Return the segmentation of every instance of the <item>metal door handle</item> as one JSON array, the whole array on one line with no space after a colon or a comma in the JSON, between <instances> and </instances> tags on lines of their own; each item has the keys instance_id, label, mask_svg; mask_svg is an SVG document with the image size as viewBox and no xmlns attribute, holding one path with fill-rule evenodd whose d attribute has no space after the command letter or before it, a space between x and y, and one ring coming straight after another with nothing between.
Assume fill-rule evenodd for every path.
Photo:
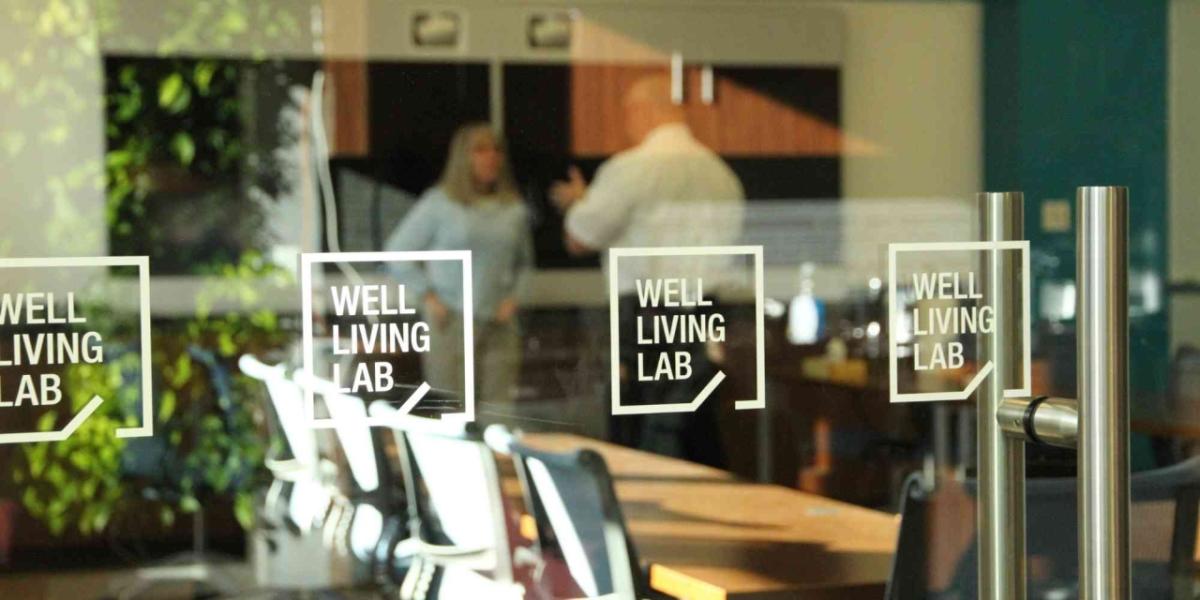
<instances>
[{"instance_id":1,"label":"metal door handle","mask_svg":"<svg viewBox=\"0 0 1200 600\"><path fill-rule=\"evenodd\" d=\"M1007 435L1029 442L1044 445L1068 448L1077 447L1078 429L1078 400L1055 397L1042 396L1032 398L1006 398L1000 405L996 413L996 420Z\"/></svg>"},{"instance_id":2,"label":"metal door handle","mask_svg":"<svg viewBox=\"0 0 1200 600\"><path fill-rule=\"evenodd\" d=\"M997 306L998 325L981 346L981 358L993 361L995 372L978 396L979 492L979 598L1025 599L1025 522L1023 442L1030 441L1077 448L1078 468L1080 598L1084 600L1127 600L1130 596L1129 507L1127 240L1128 222L1128 191L1122 187L1082 187L1077 190L1078 227L1077 266L1080 293L1077 297L1078 333L1078 401L1061 398L1003 398L1004 390L1014 364L1012 349L1016 332L1009 294L1004 293L1008 267L995 251L984 260L984 275ZM980 194L984 239L994 241L1019 239L1022 210L1020 193Z\"/></svg>"}]
</instances>

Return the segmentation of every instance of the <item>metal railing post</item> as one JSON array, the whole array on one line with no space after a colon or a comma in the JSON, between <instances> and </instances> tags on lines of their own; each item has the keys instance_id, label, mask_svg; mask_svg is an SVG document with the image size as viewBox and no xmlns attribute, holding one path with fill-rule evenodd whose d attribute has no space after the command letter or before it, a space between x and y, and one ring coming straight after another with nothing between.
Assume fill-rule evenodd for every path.
<instances>
[{"instance_id":1,"label":"metal railing post","mask_svg":"<svg viewBox=\"0 0 1200 600\"><path fill-rule=\"evenodd\" d=\"M977 527L978 531L978 572L979 598L989 600L1022 600L1026 597L1024 441L1007 436L996 418L1006 387L1017 387L1023 372L1022 357L1018 351L1021 332L1021 286L1015 284L1019 262L1012 253L996 250L983 253L982 282L986 297L995 309L993 334L981 336L979 363L993 362L994 370L977 391L978 495ZM1023 195L1018 192L978 194L983 241L1023 240Z\"/></svg>"},{"instance_id":2,"label":"metal railing post","mask_svg":"<svg viewBox=\"0 0 1200 600\"><path fill-rule=\"evenodd\" d=\"M1128 201L1126 187L1080 187L1076 193L1079 219L1077 247L1078 292L1078 382L1079 406L1078 470L1080 581L1080 597L1084 600L1126 600L1130 597L1129 498L1127 253Z\"/></svg>"}]
</instances>

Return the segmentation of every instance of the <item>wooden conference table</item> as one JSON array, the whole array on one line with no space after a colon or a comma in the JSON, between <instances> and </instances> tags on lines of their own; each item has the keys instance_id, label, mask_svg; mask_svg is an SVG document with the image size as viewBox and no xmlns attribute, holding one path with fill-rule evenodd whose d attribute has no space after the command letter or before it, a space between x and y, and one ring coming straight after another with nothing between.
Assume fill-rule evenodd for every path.
<instances>
[{"instance_id":1,"label":"wooden conference table","mask_svg":"<svg viewBox=\"0 0 1200 600\"><path fill-rule=\"evenodd\" d=\"M572 435L560 434L529 434L523 440L533 447L564 452L586 446L603 455L613 476L618 497L639 557L649 568L651 588L675 597L699 600L789 598L881 598L895 546L899 520L896 516L777 486L739 481L724 471Z\"/></svg>"}]
</instances>

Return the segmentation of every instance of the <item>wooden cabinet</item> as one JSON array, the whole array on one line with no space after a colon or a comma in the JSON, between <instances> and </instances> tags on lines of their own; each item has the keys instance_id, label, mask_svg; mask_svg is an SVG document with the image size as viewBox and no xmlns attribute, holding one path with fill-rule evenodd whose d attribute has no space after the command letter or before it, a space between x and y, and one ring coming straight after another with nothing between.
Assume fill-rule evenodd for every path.
<instances>
[{"instance_id":1,"label":"wooden cabinet","mask_svg":"<svg viewBox=\"0 0 1200 600\"><path fill-rule=\"evenodd\" d=\"M367 65L364 61L326 60L323 64L327 82L326 99L329 114L327 121L330 130L329 149L332 157L364 157L370 154L370 115L367 109L370 101L370 90Z\"/></svg>"},{"instance_id":2,"label":"wooden cabinet","mask_svg":"<svg viewBox=\"0 0 1200 600\"><path fill-rule=\"evenodd\" d=\"M773 66L713 67L713 102L702 101L702 67L693 65L684 69L684 106L688 123L699 140L725 157L837 157L843 153L843 136L840 129L839 72L833 68ZM625 132L624 93L638 80L649 75L667 73L666 66L590 63L570 66L570 112L571 154L582 157L607 156L631 146Z\"/></svg>"}]
</instances>

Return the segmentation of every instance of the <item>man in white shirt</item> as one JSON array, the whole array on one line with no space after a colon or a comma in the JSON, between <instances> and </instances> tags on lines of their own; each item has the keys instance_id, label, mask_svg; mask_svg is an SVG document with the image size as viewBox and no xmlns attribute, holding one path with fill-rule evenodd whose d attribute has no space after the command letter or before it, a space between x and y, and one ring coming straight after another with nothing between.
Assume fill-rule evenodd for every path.
<instances>
[{"instance_id":1,"label":"man in white shirt","mask_svg":"<svg viewBox=\"0 0 1200 600\"><path fill-rule=\"evenodd\" d=\"M605 250L615 247L684 246L721 246L736 243L741 235L744 203L744 189L730 168L719 156L695 139L685 122L684 108L672 102L670 80L665 76L651 76L636 81L625 97L626 132L635 146L608 159L599 168L589 186L576 168L571 168L568 181L558 182L551 189L551 197L565 214L565 240L568 251L575 255L601 251L607 266ZM716 402L712 399L693 415L677 414L613 418L610 434L616 442L720 466L722 460L716 433ZM699 258L693 264L681 265L679 256L666 260L646 258L622 260L618 283L621 322L633 319L635 280L660 277L702 276L716 288L730 271L728 259ZM628 386L633 341L621 338L622 400L626 403L660 404L690 401L696 395L695 381L709 381L702 371L713 368L703 346L679 347L690 351L699 371L692 380L660 383L654 386Z\"/></svg>"},{"instance_id":2,"label":"man in white shirt","mask_svg":"<svg viewBox=\"0 0 1200 600\"><path fill-rule=\"evenodd\" d=\"M613 156L601 165L590 185L586 184L577 168L571 168L569 181L555 183L551 190L551 197L564 212L567 250L576 255L619 247L726 245L736 242L741 233L744 199L742 186L734 173L722 159L692 136L682 107L671 102L669 78L651 75L636 82L625 97L626 132L636 146ZM633 279L657 274L642 272L634 264L632 269L622 269L620 293L633 293Z\"/></svg>"}]
</instances>

